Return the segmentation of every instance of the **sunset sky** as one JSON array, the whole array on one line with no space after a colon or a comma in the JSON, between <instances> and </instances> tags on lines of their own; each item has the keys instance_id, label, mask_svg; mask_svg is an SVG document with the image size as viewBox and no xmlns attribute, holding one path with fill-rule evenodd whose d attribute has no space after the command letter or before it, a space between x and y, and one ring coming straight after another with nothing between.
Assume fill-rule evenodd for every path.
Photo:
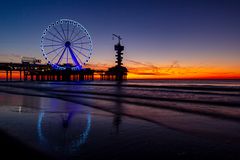
<instances>
[{"instance_id":1,"label":"sunset sky","mask_svg":"<svg viewBox=\"0 0 240 160\"><path fill-rule=\"evenodd\" d=\"M114 64L114 54L113 45L117 42L112 40L112 33L118 34L123 37L123 45L125 46L124 57L124 64L129 70L129 78L233 78L240 78L240 1L236 0L127 0L87 0L83 1L79 0L41 0L37 1L29 0L10 0L1 2L0 9L0 17L1 21L0 32L0 62L19 62L21 56L31 56L43 59L40 49L40 42L43 31L48 25L60 19L65 18L72 19L79 22L87 29L91 36L93 41L93 54L87 67L91 67L95 69L106 69Z\"/></svg>"}]
</instances>

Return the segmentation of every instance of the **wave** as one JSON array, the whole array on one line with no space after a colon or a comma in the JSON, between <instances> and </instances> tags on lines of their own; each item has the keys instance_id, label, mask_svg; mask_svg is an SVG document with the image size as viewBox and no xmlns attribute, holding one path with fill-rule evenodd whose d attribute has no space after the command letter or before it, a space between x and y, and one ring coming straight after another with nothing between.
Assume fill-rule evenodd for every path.
<instances>
[{"instance_id":1,"label":"wave","mask_svg":"<svg viewBox=\"0 0 240 160\"><path fill-rule=\"evenodd\" d=\"M83 105L94 108L113 113L118 113L118 108L114 107L111 103L108 106L106 102L114 102L114 103L119 105L117 106L126 107L133 106L138 109L141 108L144 110L151 108L156 109L162 109L180 112L193 114L198 115L210 116L216 118L236 120L239 121L240 119L240 102L216 101L187 99L173 98L169 97L167 98L159 97L155 97L135 95L124 94L110 93L97 92L85 91L75 91L63 89L57 89L53 87L33 86L10 84L0 84L2 86L0 92L11 94L30 96L42 97L49 98L55 98ZM121 114L146 120L151 121L159 123L148 117L146 117L143 113L140 117L128 112L121 113ZM96 106L91 100L94 100L98 102Z\"/></svg>"}]
</instances>

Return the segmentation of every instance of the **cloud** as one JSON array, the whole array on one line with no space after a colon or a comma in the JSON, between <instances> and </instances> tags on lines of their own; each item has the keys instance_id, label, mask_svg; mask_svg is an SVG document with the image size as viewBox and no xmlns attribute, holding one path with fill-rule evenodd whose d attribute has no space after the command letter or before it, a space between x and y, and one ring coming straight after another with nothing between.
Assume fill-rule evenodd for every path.
<instances>
[{"instance_id":1,"label":"cloud","mask_svg":"<svg viewBox=\"0 0 240 160\"><path fill-rule=\"evenodd\" d=\"M125 61L138 65L147 66L149 65L144 64L144 63L133 60L127 59Z\"/></svg>"},{"instance_id":2,"label":"cloud","mask_svg":"<svg viewBox=\"0 0 240 160\"><path fill-rule=\"evenodd\" d=\"M138 61L127 59L125 61L129 62L129 67L130 65L129 69L130 67L132 68L136 67L134 68L144 68L150 70L152 70L152 72L157 73L159 72L160 68L157 66L152 64L140 62Z\"/></svg>"},{"instance_id":3,"label":"cloud","mask_svg":"<svg viewBox=\"0 0 240 160\"><path fill-rule=\"evenodd\" d=\"M167 73L157 73L143 72L131 72L132 74L141 75L145 75L150 76L148 75L156 76L160 76L163 75L161 76L171 75Z\"/></svg>"},{"instance_id":4,"label":"cloud","mask_svg":"<svg viewBox=\"0 0 240 160\"><path fill-rule=\"evenodd\" d=\"M87 64L83 67L86 68L90 68L94 70L103 71L107 71L108 69L109 68L113 66L105 63L99 63L93 64L95 63L88 63L90 64Z\"/></svg>"},{"instance_id":5,"label":"cloud","mask_svg":"<svg viewBox=\"0 0 240 160\"><path fill-rule=\"evenodd\" d=\"M16 54L0 54L0 62L10 62L19 63L21 60L21 56Z\"/></svg>"},{"instance_id":6,"label":"cloud","mask_svg":"<svg viewBox=\"0 0 240 160\"><path fill-rule=\"evenodd\" d=\"M167 72L169 72L174 68L180 68L179 62L178 61L174 61L169 67L167 70Z\"/></svg>"},{"instance_id":7,"label":"cloud","mask_svg":"<svg viewBox=\"0 0 240 160\"><path fill-rule=\"evenodd\" d=\"M152 68L157 69L158 67L158 66L151 64L141 62L133 60L127 59L125 61L129 62L135 65L138 65Z\"/></svg>"},{"instance_id":8,"label":"cloud","mask_svg":"<svg viewBox=\"0 0 240 160\"><path fill-rule=\"evenodd\" d=\"M136 61L137 60L125 59L126 63L125 65L128 69L129 73L129 77L134 78L207 78L236 77L237 73L233 71L232 73L230 69L224 69L224 70L217 67L213 67L205 65L196 65L188 66L180 64L177 60L174 61L168 65L157 65L149 63ZM102 63L99 63L95 64L88 64L87 67L88 67L99 70L106 70L110 67L112 67L113 66L107 63L100 64Z\"/></svg>"}]
</instances>

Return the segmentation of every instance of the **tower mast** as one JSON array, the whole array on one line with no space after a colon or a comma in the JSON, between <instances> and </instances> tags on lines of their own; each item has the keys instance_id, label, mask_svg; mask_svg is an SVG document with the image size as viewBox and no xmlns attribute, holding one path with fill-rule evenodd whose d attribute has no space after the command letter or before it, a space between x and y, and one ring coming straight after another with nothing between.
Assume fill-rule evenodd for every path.
<instances>
[{"instance_id":1,"label":"tower mast","mask_svg":"<svg viewBox=\"0 0 240 160\"><path fill-rule=\"evenodd\" d=\"M119 36L115 34L111 34L113 35L113 40L115 36L117 39L118 37L118 44L115 45L114 48L117 54L115 55L116 57L116 61L115 61L117 65L118 68L119 66L119 68L123 65L122 61L123 57L122 58L123 54L122 51L124 50L124 46L121 45L121 40L123 39Z\"/></svg>"}]
</instances>

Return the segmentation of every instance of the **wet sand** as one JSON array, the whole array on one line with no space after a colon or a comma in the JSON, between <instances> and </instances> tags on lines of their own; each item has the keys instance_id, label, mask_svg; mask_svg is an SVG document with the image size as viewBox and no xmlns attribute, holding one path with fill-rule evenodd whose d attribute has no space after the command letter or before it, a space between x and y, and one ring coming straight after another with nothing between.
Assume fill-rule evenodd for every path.
<instances>
[{"instance_id":1,"label":"wet sand","mask_svg":"<svg viewBox=\"0 0 240 160\"><path fill-rule=\"evenodd\" d=\"M167 150L169 151L164 150L164 152L160 150L157 154L147 153L144 150L143 153L128 153L120 154L116 156L115 157L110 154L112 153L108 153L104 152L100 157L98 151L95 152L99 155L97 156L92 155L90 156L82 156L80 159L144 159L168 159L174 159L178 160L178 159L182 160L189 159L197 160L206 159L221 159L232 160L237 159L240 157L233 155L227 155L227 153L216 152L212 152L211 150L208 152L203 152L203 154L197 154L175 151L177 150ZM49 155L47 154L34 149L29 146L10 136L6 134L1 131L0 133L1 147L1 156L2 158L11 159L17 159L15 158L22 159L46 160L63 159L61 160L70 159L79 159L79 158L80 157L70 157L72 158L66 157L61 157ZM184 144L183 143L183 148L185 148ZM174 153L178 152L178 154Z\"/></svg>"},{"instance_id":2,"label":"wet sand","mask_svg":"<svg viewBox=\"0 0 240 160\"><path fill-rule=\"evenodd\" d=\"M1 145L3 155L7 155L11 156L15 153L24 158L36 159L37 158L42 159L46 157L52 159L127 159L125 158L139 159L145 157L149 159L210 159L233 159L240 158L240 138L239 133L240 129L239 120L239 89L230 87L226 92L223 88L214 89L215 87L211 86L211 91L203 89L183 89L183 87L167 90L145 86L141 88L135 86L125 87L119 90L119 86L102 84L93 85L87 84L80 85L76 84L26 83L1 83L0 104L0 121L1 139L5 141Z\"/></svg>"},{"instance_id":3,"label":"wet sand","mask_svg":"<svg viewBox=\"0 0 240 160\"><path fill-rule=\"evenodd\" d=\"M1 157L5 159L17 159L15 158L22 159L33 159L40 160L47 159L45 160L55 159L55 158L45 153L40 152L21 142L17 139L11 136L10 136L3 131L0 131L0 137L1 145L0 149Z\"/></svg>"}]
</instances>

